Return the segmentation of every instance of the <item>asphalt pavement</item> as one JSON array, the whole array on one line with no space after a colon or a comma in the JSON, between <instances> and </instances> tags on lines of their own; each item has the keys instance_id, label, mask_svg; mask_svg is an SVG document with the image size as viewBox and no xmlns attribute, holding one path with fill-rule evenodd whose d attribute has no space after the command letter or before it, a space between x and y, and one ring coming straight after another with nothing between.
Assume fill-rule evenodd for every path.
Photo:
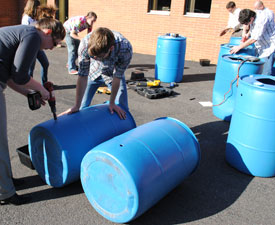
<instances>
[{"instance_id":1,"label":"asphalt pavement","mask_svg":"<svg viewBox=\"0 0 275 225\"><path fill-rule=\"evenodd\" d=\"M195 134L199 142L201 150L201 163L195 172L154 206L138 218L128 224L137 225L206 224L212 225L229 224L265 224L274 224L275 218L275 182L274 178L263 178L246 175L229 166L225 160L225 146L230 124L215 117L212 113L212 108L200 103L212 101L212 90L215 77L216 65L202 66L197 62L186 61L185 64L183 80L173 90L175 95L159 99L149 99L137 94L134 90L129 89L128 94L130 111L136 122L137 126L150 122L157 118L169 116L178 119L187 125ZM30 130L36 125L53 118L48 105L35 111L29 109L26 97L20 95L8 88L5 92L7 104L8 118L8 130L10 153L14 177L25 181L25 184L17 189L18 194L33 197L31 202L21 206L14 206L10 205L0 206L0 225L50 225L75 224L79 225L114 224L103 217L95 211L87 199L79 181L62 188L54 188L45 184L34 170L28 168L20 163L16 149L27 144ZM55 92L57 103L57 114L62 112L74 105L75 91L77 76L68 74L66 67L67 51L65 47L46 51L50 62L49 73L49 80L55 84ZM134 54L132 61L126 72L126 78L130 79L131 72L135 70L143 71L147 78L154 78L154 69L155 55ZM99 104L109 99L109 95L97 93L92 104ZM40 66L37 61L34 78L40 81Z\"/></svg>"}]
</instances>

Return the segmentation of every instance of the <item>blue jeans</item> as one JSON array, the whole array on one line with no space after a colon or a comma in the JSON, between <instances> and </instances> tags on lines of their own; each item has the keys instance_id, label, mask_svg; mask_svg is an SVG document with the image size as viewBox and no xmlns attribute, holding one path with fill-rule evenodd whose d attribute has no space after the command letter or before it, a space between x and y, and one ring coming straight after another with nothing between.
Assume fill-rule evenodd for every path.
<instances>
[{"instance_id":1,"label":"blue jeans","mask_svg":"<svg viewBox=\"0 0 275 225\"><path fill-rule=\"evenodd\" d=\"M88 76L88 81L86 89L82 100L80 110L89 106L98 87L102 86L105 84L103 79L102 77L98 77L97 79L93 81ZM126 84L125 77L121 79L120 84L115 101L115 103L120 105L123 109L128 110L128 103L127 88ZM111 82L108 86L108 87L111 91L112 86Z\"/></svg>"},{"instance_id":2,"label":"blue jeans","mask_svg":"<svg viewBox=\"0 0 275 225\"><path fill-rule=\"evenodd\" d=\"M272 75L273 66L274 62L275 53L273 53L268 57L263 58L265 61L263 70L262 74L265 75ZM274 73L273 75L275 75Z\"/></svg>"},{"instance_id":3,"label":"blue jeans","mask_svg":"<svg viewBox=\"0 0 275 225\"><path fill-rule=\"evenodd\" d=\"M72 38L70 35L70 33L66 33L65 40L67 45L68 55L68 69L69 71L73 70L77 70L76 62L75 62L78 56L78 49L80 42L80 40Z\"/></svg>"},{"instance_id":4,"label":"blue jeans","mask_svg":"<svg viewBox=\"0 0 275 225\"><path fill-rule=\"evenodd\" d=\"M48 72L49 62L47 57L44 51L43 50L39 50L37 54L37 58L41 65L41 83L43 84L48 81L48 76L47 78ZM33 77L34 68L35 68L36 61L35 59L29 70L29 72L28 72L31 77Z\"/></svg>"}]
</instances>

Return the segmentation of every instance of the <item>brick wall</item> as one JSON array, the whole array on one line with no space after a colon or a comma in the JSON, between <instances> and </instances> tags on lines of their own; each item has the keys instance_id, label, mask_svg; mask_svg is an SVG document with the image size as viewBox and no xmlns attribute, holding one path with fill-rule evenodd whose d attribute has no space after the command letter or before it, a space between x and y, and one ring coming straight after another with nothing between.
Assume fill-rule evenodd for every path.
<instances>
[{"instance_id":1,"label":"brick wall","mask_svg":"<svg viewBox=\"0 0 275 225\"><path fill-rule=\"evenodd\" d=\"M220 47L220 44L228 42L231 35L227 34L223 37L219 37L219 32L227 25L228 13L225 7L228 0L212 0L211 10L209 18L202 18L190 17L183 15L185 1L181 0L172 0L170 15L153 15L147 13L148 5L148 0L73 0L69 0L69 17L80 15L84 15L89 11L95 11L99 17L94 27L105 26L111 29L119 31L131 41L135 52L155 55L158 36L167 32L178 33L187 37L186 52L186 59L197 61L202 58L210 59L212 63L216 63ZM236 0L235 2L238 8L248 8L253 9L255 0ZM265 6L275 11L275 0L265 0Z\"/></svg>"},{"instance_id":2,"label":"brick wall","mask_svg":"<svg viewBox=\"0 0 275 225\"><path fill-rule=\"evenodd\" d=\"M19 7L18 0L0 0L1 9L0 12L0 27L10 25L18 24L19 14L18 9L19 11Z\"/></svg>"},{"instance_id":3,"label":"brick wall","mask_svg":"<svg viewBox=\"0 0 275 225\"><path fill-rule=\"evenodd\" d=\"M8 26L13 25L20 24L25 5L27 1L28 0L0 0L1 9L0 10L0 27L4 26ZM56 1L54 0L48 0L49 3L53 3ZM43 1L41 0L41 4ZM47 0L43 0L45 1Z\"/></svg>"}]
</instances>

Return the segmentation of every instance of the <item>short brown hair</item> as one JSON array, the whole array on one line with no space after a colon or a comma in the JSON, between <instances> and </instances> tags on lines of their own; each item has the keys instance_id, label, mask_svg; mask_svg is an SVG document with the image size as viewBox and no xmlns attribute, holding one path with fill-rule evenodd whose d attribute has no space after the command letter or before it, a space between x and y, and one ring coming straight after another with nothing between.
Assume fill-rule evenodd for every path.
<instances>
[{"instance_id":1,"label":"short brown hair","mask_svg":"<svg viewBox=\"0 0 275 225\"><path fill-rule=\"evenodd\" d=\"M235 2L231 1L229 1L226 6L226 9L233 8L237 7L236 6Z\"/></svg>"},{"instance_id":2,"label":"short brown hair","mask_svg":"<svg viewBox=\"0 0 275 225\"><path fill-rule=\"evenodd\" d=\"M89 12L88 12L86 16L90 18L95 17L93 18L97 19L97 14L92 11L91 11Z\"/></svg>"},{"instance_id":3,"label":"short brown hair","mask_svg":"<svg viewBox=\"0 0 275 225\"><path fill-rule=\"evenodd\" d=\"M238 19L241 25L242 24L248 24L251 20L252 16L254 18L256 18L256 13L253 11L249 9L244 9L240 11L239 15L239 19Z\"/></svg>"},{"instance_id":4,"label":"short brown hair","mask_svg":"<svg viewBox=\"0 0 275 225\"><path fill-rule=\"evenodd\" d=\"M114 45L115 41L114 35L112 31L107 28L101 27L100 27L95 30L92 33L89 40L88 45L88 51L89 55L94 56L99 56L108 52L110 48Z\"/></svg>"},{"instance_id":5,"label":"short brown hair","mask_svg":"<svg viewBox=\"0 0 275 225\"><path fill-rule=\"evenodd\" d=\"M51 18L43 18L39 20L38 20L35 26L39 29L50 29L52 30L52 34L51 34L53 38L58 39L59 39L63 40L65 36L65 30L62 23L58 20Z\"/></svg>"}]
</instances>

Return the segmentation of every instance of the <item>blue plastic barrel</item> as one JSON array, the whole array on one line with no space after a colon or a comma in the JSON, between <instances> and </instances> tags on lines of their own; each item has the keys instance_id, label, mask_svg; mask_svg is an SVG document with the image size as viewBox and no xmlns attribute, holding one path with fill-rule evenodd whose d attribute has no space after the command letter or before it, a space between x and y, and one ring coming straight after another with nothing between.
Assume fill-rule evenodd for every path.
<instances>
[{"instance_id":1,"label":"blue plastic barrel","mask_svg":"<svg viewBox=\"0 0 275 225\"><path fill-rule=\"evenodd\" d=\"M116 137L97 146L86 154L81 164L81 180L84 191L88 199L97 212L107 219L114 222L121 223L125 223L135 219L155 204L169 192L177 186L197 168L200 160L200 150L198 142L192 131L183 123L173 118L160 118L156 120L138 127Z\"/></svg>"},{"instance_id":2,"label":"blue plastic barrel","mask_svg":"<svg viewBox=\"0 0 275 225\"><path fill-rule=\"evenodd\" d=\"M272 70L272 76L275 76L275 54L274 56L274 62Z\"/></svg>"},{"instance_id":3,"label":"blue plastic barrel","mask_svg":"<svg viewBox=\"0 0 275 225\"><path fill-rule=\"evenodd\" d=\"M186 37L180 36L172 36L168 34L168 35L159 36L158 38L157 45L155 65L155 78L163 82L181 82L183 76L185 59L186 43Z\"/></svg>"},{"instance_id":4,"label":"blue plastic barrel","mask_svg":"<svg viewBox=\"0 0 275 225\"><path fill-rule=\"evenodd\" d=\"M222 59L216 69L216 73L213 90L213 95L212 99L213 105L213 114L217 117L223 120L227 121L231 120L232 113L234 108L237 84L237 80L233 81L236 77L238 73L238 69L240 65L243 60L247 59L248 56L233 55L227 54L229 55L223 55ZM239 76L250 74L258 74L262 73L264 61L260 58L258 62L246 62L240 67L239 72ZM223 99L225 94L225 100ZM232 86L230 85L232 81Z\"/></svg>"},{"instance_id":5,"label":"blue plastic barrel","mask_svg":"<svg viewBox=\"0 0 275 225\"><path fill-rule=\"evenodd\" d=\"M229 44L234 45L239 45L241 43L242 37L232 37L231 35L229 42Z\"/></svg>"},{"instance_id":6,"label":"blue plastic barrel","mask_svg":"<svg viewBox=\"0 0 275 225\"><path fill-rule=\"evenodd\" d=\"M227 44L221 44L220 46L220 50L218 58L217 65L219 65L220 61L221 60L223 55L230 54L230 51L233 46L237 46L229 43ZM248 47L242 49L236 54L234 55L247 55L256 56L257 52L256 54L256 47L255 49L254 45L251 45L247 46Z\"/></svg>"},{"instance_id":7,"label":"blue plastic barrel","mask_svg":"<svg viewBox=\"0 0 275 225\"><path fill-rule=\"evenodd\" d=\"M69 115L59 116L57 120L50 120L37 125L30 130L29 139L29 151L32 162L36 170L42 179L49 185L56 187L61 187L77 180L80 178L80 165L83 158L88 151L97 145L111 138L136 127L135 122L130 113L126 111L127 115L125 120L121 120L116 113L112 114L109 112L108 105L97 105L84 109L79 112Z\"/></svg>"},{"instance_id":8,"label":"blue plastic barrel","mask_svg":"<svg viewBox=\"0 0 275 225\"><path fill-rule=\"evenodd\" d=\"M275 77L264 75L252 75L248 76L243 76L240 80L236 98L236 103L231 122L226 147L226 159L228 163L240 171L254 176L267 177L275 176L275 106Z\"/></svg>"}]
</instances>

